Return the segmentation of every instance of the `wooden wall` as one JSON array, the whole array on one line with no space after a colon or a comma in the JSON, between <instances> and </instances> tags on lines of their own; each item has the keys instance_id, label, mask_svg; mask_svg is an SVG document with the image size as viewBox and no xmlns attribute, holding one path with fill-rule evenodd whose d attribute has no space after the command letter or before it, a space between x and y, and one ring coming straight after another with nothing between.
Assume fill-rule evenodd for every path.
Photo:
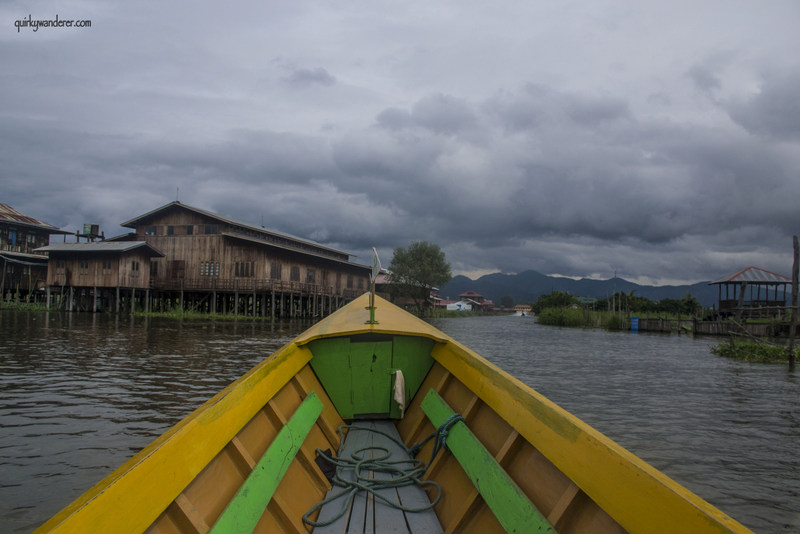
<instances>
[{"instance_id":1,"label":"wooden wall","mask_svg":"<svg viewBox=\"0 0 800 534\"><path fill-rule=\"evenodd\" d=\"M221 284L220 281L240 281L235 287L248 287L248 282L294 282L310 291L339 294L349 289L367 291L369 286L369 269L295 250L289 250L264 242L253 242L246 239L260 240L258 232L235 228L230 224L186 210L174 209L154 214L147 222L136 227L136 239L146 241L155 248L165 254L165 258L154 258L153 287L171 287L177 280L194 289L231 287L235 284ZM273 264L279 265L280 277L274 276ZM243 239L222 235L223 232L236 234ZM209 233L214 227L218 233Z\"/></svg>"},{"instance_id":2,"label":"wooden wall","mask_svg":"<svg viewBox=\"0 0 800 534\"><path fill-rule=\"evenodd\" d=\"M95 287L116 287L146 289L150 284L150 258L148 254L135 250L130 252L116 254L110 253L52 253L48 264L47 285L52 286Z\"/></svg>"}]
</instances>

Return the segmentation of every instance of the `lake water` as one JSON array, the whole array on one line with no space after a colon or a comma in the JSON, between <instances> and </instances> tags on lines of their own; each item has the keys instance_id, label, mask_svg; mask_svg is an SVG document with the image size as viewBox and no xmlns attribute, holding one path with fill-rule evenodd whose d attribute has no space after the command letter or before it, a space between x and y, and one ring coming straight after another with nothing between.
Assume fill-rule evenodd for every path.
<instances>
[{"instance_id":1,"label":"lake water","mask_svg":"<svg viewBox=\"0 0 800 534\"><path fill-rule=\"evenodd\" d=\"M529 317L471 317L433 320L433 324L502 367L757 532L797 532L799 528L800 461L796 452L800 443L800 378L784 366L748 364L726 360L708 352L717 339L552 328L538 325ZM308 323L119 318L97 314L25 313L0 310L0 532L29 532L191 411L307 327Z\"/></svg>"}]
</instances>

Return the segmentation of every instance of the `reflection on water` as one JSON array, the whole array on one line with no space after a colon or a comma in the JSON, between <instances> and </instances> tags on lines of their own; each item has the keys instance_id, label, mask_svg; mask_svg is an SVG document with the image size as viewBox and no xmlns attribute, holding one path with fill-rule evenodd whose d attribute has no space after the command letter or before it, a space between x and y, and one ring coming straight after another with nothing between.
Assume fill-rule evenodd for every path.
<instances>
[{"instance_id":1,"label":"reflection on water","mask_svg":"<svg viewBox=\"0 0 800 534\"><path fill-rule=\"evenodd\" d=\"M718 358L707 351L716 340L554 328L536 325L530 318L508 317L437 319L434 324L600 430L757 532L797 532L800 516L795 510L800 486L800 468L795 451L800 440L800 389L797 375L780 366L747 364ZM302 323L120 319L107 315L0 312L0 426L0 532L29 532L102 478L176 422L308 326Z\"/></svg>"}]
</instances>

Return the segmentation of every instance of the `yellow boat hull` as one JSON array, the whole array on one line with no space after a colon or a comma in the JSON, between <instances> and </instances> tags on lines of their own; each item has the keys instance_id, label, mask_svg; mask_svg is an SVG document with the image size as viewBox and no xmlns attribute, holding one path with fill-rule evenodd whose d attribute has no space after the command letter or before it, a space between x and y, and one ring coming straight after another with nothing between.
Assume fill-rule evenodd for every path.
<instances>
[{"instance_id":1,"label":"yellow boat hull","mask_svg":"<svg viewBox=\"0 0 800 534\"><path fill-rule=\"evenodd\" d=\"M747 528L447 335L380 298L376 298L375 323L370 323L367 294L320 322L226 388L43 525L37 532L208 532L214 527L290 419L312 393L321 400L321 410L279 481L254 526L256 532L310 532L301 517L332 488L315 461L316 451L339 448L338 426L345 424L330 396L314 370L314 358L320 358L317 347L345 338L366 339L421 338L431 347L429 369L401 419L396 420L397 431L408 447L436 430L423 407L423 399L433 390L456 413L523 495L557 532L710 532L750 532ZM487 502L492 500L471 480L453 453L439 453L425 475L442 486L444 495L434 510L444 532L502 532L507 524ZM428 459L432 443L420 450L419 457Z\"/></svg>"}]
</instances>

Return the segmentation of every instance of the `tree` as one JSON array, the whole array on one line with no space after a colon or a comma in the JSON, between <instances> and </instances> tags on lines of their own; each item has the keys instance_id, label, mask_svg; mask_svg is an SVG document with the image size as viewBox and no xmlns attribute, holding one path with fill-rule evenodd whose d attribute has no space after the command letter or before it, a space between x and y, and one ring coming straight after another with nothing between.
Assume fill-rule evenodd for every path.
<instances>
[{"instance_id":1,"label":"tree","mask_svg":"<svg viewBox=\"0 0 800 534\"><path fill-rule=\"evenodd\" d=\"M574 296L560 291L554 291L549 294L540 296L532 305L532 310L538 314L543 310L547 308L566 308L578 302Z\"/></svg>"},{"instance_id":2,"label":"tree","mask_svg":"<svg viewBox=\"0 0 800 534\"><path fill-rule=\"evenodd\" d=\"M515 306L515 302L513 298L510 296L506 295L506 296L501 297L500 302L501 307L507 308L511 308Z\"/></svg>"},{"instance_id":3,"label":"tree","mask_svg":"<svg viewBox=\"0 0 800 534\"><path fill-rule=\"evenodd\" d=\"M408 248L398 247L394 249L392 259L389 267L390 279L390 291L394 298L405 297L412 299L420 315L428 300L432 288L446 284L452 277L450 266L447 262L443 251L435 244L423 241L411 243Z\"/></svg>"}]
</instances>

